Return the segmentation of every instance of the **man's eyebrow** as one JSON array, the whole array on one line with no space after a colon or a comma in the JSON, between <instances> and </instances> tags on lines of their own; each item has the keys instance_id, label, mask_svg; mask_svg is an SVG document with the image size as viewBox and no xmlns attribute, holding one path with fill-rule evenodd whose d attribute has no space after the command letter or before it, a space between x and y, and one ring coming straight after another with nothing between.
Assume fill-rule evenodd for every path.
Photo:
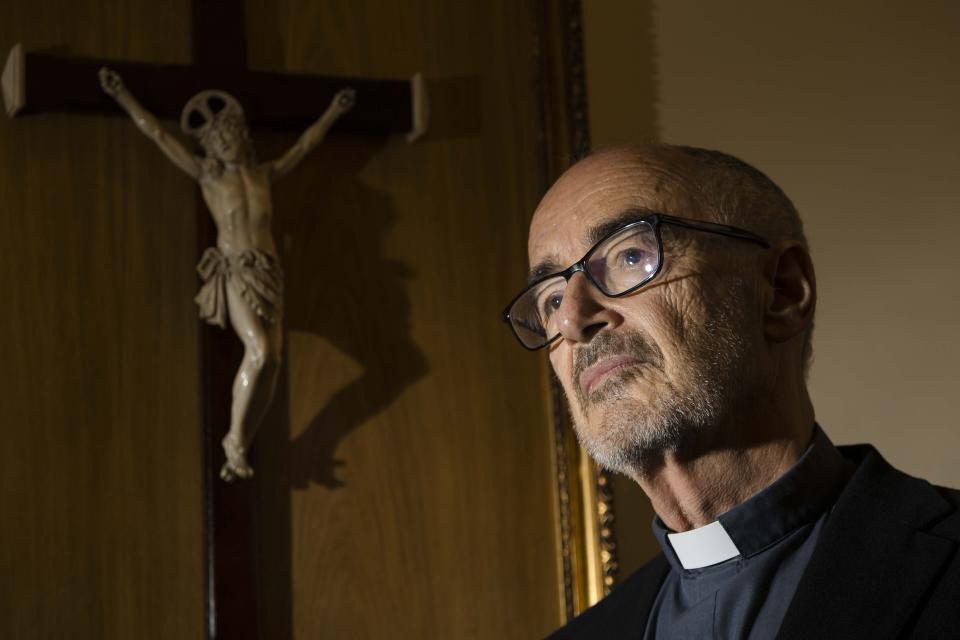
<instances>
[{"instance_id":1,"label":"man's eyebrow","mask_svg":"<svg viewBox=\"0 0 960 640\"><path fill-rule=\"evenodd\" d=\"M588 229L587 236L587 243L591 247L618 229L631 223L636 222L643 218L660 212L645 208L635 207L623 211L613 217L600 222Z\"/></svg>"},{"instance_id":2,"label":"man's eyebrow","mask_svg":"<svg viewBox=\"0 0 960 640\"><path fill-rule=\"evenodd\" d=\"M551 256L536 264L529 270L527 278L527 285L531 284L544 276L560 271L563 268L559 266L559 262L555 256Z\"/></svg>"},{"instance_id":3,"label":"man's eyebrow","mask_svg":"<svg viewBox=\"0 0 960 640\"><path fill-rule=\"evenodd\" d=\"M623 211L613 217L600 222L588 229L587 236L587 244L591 247L610 234L622 227L658 212L653 210L639 207L634 207ZM552 254L532 267L528 273L527 281L528 285L547 275L559 272L564 269L556 256Z\"/></svg>"}]
</instances>

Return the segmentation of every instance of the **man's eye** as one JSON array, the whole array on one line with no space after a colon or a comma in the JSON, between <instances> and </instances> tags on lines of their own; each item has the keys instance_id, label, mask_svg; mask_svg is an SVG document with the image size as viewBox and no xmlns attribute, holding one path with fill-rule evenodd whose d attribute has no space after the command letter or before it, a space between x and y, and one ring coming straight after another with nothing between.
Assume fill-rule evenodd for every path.
<instances>
[{"instance_id":1,"label":"man's eye","mask_svg":"<svg viewBox=\"0 0 960 640\"><path fill-rule=\"evenodd\" d=\"M541 304L541 309L544 317L548 317L559 308L562 302L562 294L558 292L545 296Z\"/></svg>"},{"instance_id":2,"label":"man's eye","mask_svg":"<svg viewBox=\"0 0 960 640\"><path fill-rule=\"evenodd\" d=\"M618 252L615 264L617 267L624 268L631 268L643 264L646 260L646 253L643 249L635 248L629 248Z\"/></svg>"}]
</instances>

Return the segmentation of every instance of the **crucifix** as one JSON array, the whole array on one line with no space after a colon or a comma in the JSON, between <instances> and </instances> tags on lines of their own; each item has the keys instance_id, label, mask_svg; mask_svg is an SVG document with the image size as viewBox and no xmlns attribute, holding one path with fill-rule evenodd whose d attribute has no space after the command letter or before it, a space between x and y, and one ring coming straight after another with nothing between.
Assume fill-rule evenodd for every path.
<instances>
[{"instance_id":1,"label":"crucifix","mask_svg":"<svg viewBox=\"0 0 960 640\"><path fill-rule=\"evenodd\" d=\"M8 116L58 112L123 115L107 94L123 105L121 77L148 110L160 118L179 118L182 106L193 96L197 112L213 121L220 115L236 115L238 108L250 126L303 130L325 113L321 136L336 120L336 131L378 135L401 133L411 140L425 133L427 116L424 82L418 74L410 80L383 80L284 74L246 69L246 33L243 3L222 0L192 0L193 65L168 65L74 58L27 52L17 44L8 56L0 82ZM245 460L235 459L233 465L220 446L231 425L234 373L243 358L241 343L229 334L205 324L201 332L201 394L203 405L205 544L207 637L212 638L257 638L260 634L255 556L253 487L248 483L219 482L218 475L245 475ZM202 199L198 198L198 254L215 244L217 232ZM270 315L270 295L258 297L266 315ZM192 167L193 159L172 157L181 168ZM215 271L219 263L206 252L206 264ZM342 88L351 86L353 93L336 95ZM104 66L111 70L97 78ZM139 114L127 109L136 121Z\"/></svg>"},{"instance_id":2,"label":"crucifix","mask_svg":"<svg viewBox=\"0 0 960 640\"><path fill-rule=\"evenodd\" d=\"M219 474L225 482L254 475L245 453L270 405L279 375L282 354L283 274L270 225L272 216L271 184L297 166L323 139L334 123L354 106L355 92L350 88L339 90L322 116L303 133L298 141L281 157L265 163L257 162L242 107L232 95L219 90L206 90L189 99L181 114L181 129L200 144L206 153L203 157L193 154L161 125L154 115L139 103L116 72L104 66L99 72L101 88L118 102L141 131L181 170L198 182L217 229L217 245L206 248L197 269L204 283L196 299L202 320L225 329L228 322L244 346L244 356L233 382L230 428L221 441L226 459Z\"/></svg>"}]
</instances>

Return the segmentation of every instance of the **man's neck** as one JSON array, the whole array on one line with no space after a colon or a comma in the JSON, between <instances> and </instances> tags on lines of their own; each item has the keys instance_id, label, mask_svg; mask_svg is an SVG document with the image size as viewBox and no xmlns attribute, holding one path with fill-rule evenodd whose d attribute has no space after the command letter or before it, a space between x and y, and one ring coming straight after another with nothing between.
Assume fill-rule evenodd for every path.
<instances>
[{"instance_id":1,"label":"man's neck","mask_svg":"<svg viewBox=\"0 0 960 640\"><path fill-rule=\"evenodd\" d=\"M679 533L715 522L719 516L745 501L771 484L793 466L811 442L814 425L812 407L808 403L804 410L791 421L778 416L775 423L779 426L777 434L770 433L771 416L748 427L741 421L738 426L721 425L714 429L712 441L705 444L699 453L681 452L668 454L660 465L650 473L635 478L651 501L654 510L667 527Z\"/></svg>"}]
</instances>

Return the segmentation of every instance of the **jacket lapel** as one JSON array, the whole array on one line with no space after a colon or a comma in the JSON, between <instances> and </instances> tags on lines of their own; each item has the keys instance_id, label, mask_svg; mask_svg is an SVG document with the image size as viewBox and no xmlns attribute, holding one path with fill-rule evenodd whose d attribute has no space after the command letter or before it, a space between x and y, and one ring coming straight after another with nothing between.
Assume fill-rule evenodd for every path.
<instances>
[{"instance_id":1,"label":"jacket lapel","mask_svg":"<svg viewBox=\"0 0 960 640\"><path fill-rule=\"evenodd\" d=\"M863 459L827 519L814 552L785 616L778 637L783 639L829 637L882 639L894 638L903 633L931 583L954 550L954 542L924 532L923 528L949 510L950 506L927 482L913 478L894 469L870 446L839 447L845 457Z\"/></svg>"},{"instance_id":2,"label":"jacket lapel","mask_svg":"<svg viewBox=\"0 0 960 640\"><path fill-rule=\"evenodd\" d=\"M606 640L640 640L644 635L647 621L659 590L669 570L669 564L662 552L634 573L608 596L550 636L548 640L593 640L599 638Z\"/></svg>"},{"instance_id":3,"label":"jacket lapel","mask_svg":"<svg viewBox=\"0 0 960 640\"><path fill-rule=\"evenodd\" d=\"M607 602L601 601L600 606L610 606L603 616L604 623L599 627L590 627L585 635L576 637L631 640L638 640L643 638L650 613L660 588L669 570L669 563L661 553L636 572L623 584L616 588L613 594L607 598Z\"/></svg>"},{"instance_id":4,"label":"jacket lapel","mask_svg":"<svg viewBox=\"0 0 960 640\"><path fill-rule=\"evenodd\" d=\"M630 617L625 619L629 622L621 630L621 635L616 637L636 639L643 637L652 608L662 584L669 570L669 563L661 552L645 567L643 579L639 580L639 587L633 600L634 609Z\"/></svg>"}]
</instances>

